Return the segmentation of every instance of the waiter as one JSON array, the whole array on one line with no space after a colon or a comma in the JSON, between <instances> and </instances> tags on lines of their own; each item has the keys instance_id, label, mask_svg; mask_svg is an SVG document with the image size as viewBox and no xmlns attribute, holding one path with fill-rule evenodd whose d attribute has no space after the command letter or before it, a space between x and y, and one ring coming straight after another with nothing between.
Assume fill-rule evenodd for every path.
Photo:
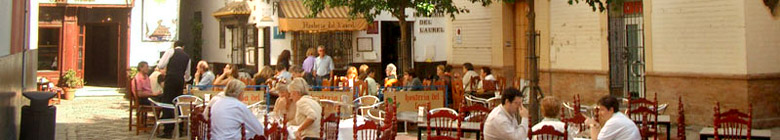
<instances>
[{"instance_id":1,"label":"waiter","mask_svg":"<svg viewBox=\"0 0 780 140\"><path fill-rule=\"evenodd\" d=\"M159 69L167 68L166 77L165 75L166 80L164 81L163 94L160 99L160 102L172 104L172 100L182 94L185 85L185 81L191 80L190 71L190 67L191 61L188 54L183 50L183 43L177 40L174 44L174 48L169 49L164 53L157 66ZM172 137L173 124L165 124L164 134L160 137L167 138ZM173 118L174 114L173 110L168 109L164 109L163 112L162 118Z\"/></svg>"}]
</instances>

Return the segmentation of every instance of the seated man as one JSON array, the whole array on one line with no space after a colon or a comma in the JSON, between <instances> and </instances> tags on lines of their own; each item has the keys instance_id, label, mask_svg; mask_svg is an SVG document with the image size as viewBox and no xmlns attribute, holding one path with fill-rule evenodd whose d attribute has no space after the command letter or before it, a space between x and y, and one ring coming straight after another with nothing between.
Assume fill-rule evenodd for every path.
<instances>
[{"instance_id":1,"label":"seated man","mask_svg":"<svg viewBox=\"0 0 780 140\"><path fill-rule=\"evenodd\" d=\"M598 105L596 109L596 113L598 113L598 122L589 117L586 122L590 127L590 133L591 139L596 140L637 140L641 139L641 135L635 123L629 118L619 111L620 102L614 97L608 95L603 97L598 101Z\"/></svg>"},{"instance_id":2,"label":"seated man","mask_svg":"<svg viewBox=\"0 0 780 140\"><path fill-rule=\"evenodd\" d=\"M561 102L557 98L553 97L546 97L541 100L541 112L543 117L543 120L532 127L532 131L536 131L540 129L544 126L550 126L554 127L556 131L563 132L565 128L565 124L559 118L561 111ZM571 128L569 128L568 133L568 140L572 140L574 135L576 132ZM538 138L533 138L536 139Z\"/></svg>"},{"instance_id":3,"label":"seated man","mask_svg":"<svg viewBox=\"0 0 780 140\"><path fill-rule=\"evenodd\" d=\"M150 101L146 98L159 95L162 92L154 92L152 89L150 79L147 75L149 72L148 62L142 61L137 65L138 72L133 79L134 84L135 82L134 92L138 98L138 101L140 105L151 105Z\"/></svg>"},{"instance_id":4,"label":"seated man","mask_svg":"<svg viewBox=\"0 0 780 140\"><path fill-rule=\"evenodd\" d=\"M529 123L529 113L522 104L523 103L522 94L521 92L514 88L509 88L505 90L501 100L502 105L495 107L489 114L486 120L484 128L484 135L486 140L523 140L527 138L528 127ZM521 122L518 122L517 115L514 114L519 114L522 118Z\"/></svg>"},{"instance_id":5,"label":"seated man","mask_svg":"<svg viewBox=\"0 0 780 140\"><path fill-rule=\"evenodd\" d=\"M318 101L308 94L308 86L305 81L305 80L301 78L297 78L291 82L288 86L288 90L290 93L291 97L296 103L296 110L295 117L290 124L298 127L294 134L297 139L310 140L315 140L319 139L320 127L322 108Z\"/></svg>"},{"instance_id":6,"label":"seated man","mask_svg":"<svg viewBox=\"0 0 780 140\"><path fill-rule=\"evenodd\" d=\"M250 138L256 135L264 135L264 128L253 113L249 110L245 104L238 100L243 93L246 86L244 83L238 80L232 80L228 82L225 91L225 96L214 101L212 106L210 118L211 120L211 133L212 139L220 140L223 139L242 139L241 125L243 124L246 131L246 137Z\"/></svg>"},{"instance_id":7,"label":"seated man","mask_svg":"<svg viewBox=\"0 0 780 140\"><path fill-rule=\"evenodd\" d=\"M215 79L215 75L214 74L211 70L207 62L202 60L200 61L199 61L196 68L195 79L193 84L198 87L199 90L207 90L211 89L212 84Z\"/></svg>"}]
</instances>

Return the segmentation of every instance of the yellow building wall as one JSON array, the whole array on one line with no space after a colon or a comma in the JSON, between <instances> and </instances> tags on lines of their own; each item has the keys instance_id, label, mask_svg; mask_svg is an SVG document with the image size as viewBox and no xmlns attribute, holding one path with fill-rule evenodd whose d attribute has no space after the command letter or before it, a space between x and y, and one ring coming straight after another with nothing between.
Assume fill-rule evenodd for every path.
<instances>
[{"instance_id":1,"label":"yellow building wall","mask_svg":"<svg viewBox=\"0 0 780 140\"><path fill-rule=\"evenodd\" d=\"M754 74L780 73L780 16L774 17L769 13L769 8L760 1L754 0L745 0L744 4L746 12L745 13L747 58L747 74Z\"/></svg>"},{"instance_id":2,"label":"yellow building wall","mask_svg":"<svg viewBox=\"0 0 780 140\"><path fill-rule=\"evenodd\" d=\"M607 26L606 13L593 12L587 4L576 4L572 5L568 4L567 0L551 0L549 4L549 31L549 62L551 69L605 71L608 69L607 48L608 43L606 36Z\"/></svg>"},{"instance_id":3,"label":"yellow building wall","mask_svg":"<svg viewBox=\"0 0 780 140\"><path fill-rule=\"evenodd\" d=\"M744 1L738 0L715 0L694 2L677 0L652 0L652 23L645 26L651 26L652 32L652 58L653 64L651 69L656 72L687 73L716 74L746 74L747 62L745 43L745 19L745 10Z\"/></svg>"}]
</instances>

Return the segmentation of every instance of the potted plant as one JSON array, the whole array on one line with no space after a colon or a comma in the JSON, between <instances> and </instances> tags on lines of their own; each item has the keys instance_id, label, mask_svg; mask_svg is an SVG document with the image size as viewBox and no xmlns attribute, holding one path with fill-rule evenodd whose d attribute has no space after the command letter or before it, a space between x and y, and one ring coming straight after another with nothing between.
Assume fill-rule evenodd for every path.
<instances>
[{"instance_id":1,"label":"potted plant","mask_svg":"<svg viewBox=\"0 0 780 140\"><path fill-rule=\"evenodd\" d=\"M77 76L75 71L71 69L72 70L68 70L65 74L60 77L58 84L59 87L63 88L64 96L65 96L65 100L72 100L75 96L75 90L82 87L85 83L83 79Z\"/></svg>"}]
</instances>

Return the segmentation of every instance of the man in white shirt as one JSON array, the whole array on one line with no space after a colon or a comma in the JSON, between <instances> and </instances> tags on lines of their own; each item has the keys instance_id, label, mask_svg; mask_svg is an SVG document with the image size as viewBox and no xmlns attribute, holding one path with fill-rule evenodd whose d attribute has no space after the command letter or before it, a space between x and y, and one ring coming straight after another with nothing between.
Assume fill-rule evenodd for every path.
<instances>
[{"instance_id":1,"label":"man in white shirt","mask_svg":"<svg viewBox=\"0 0 780 140\"><path fill-rule=\"evenodd\" d=\"M472 86L478 86L476 85L471 85L471 79L474 77L479 77L479 75L478 73L474 71L474 66L470 63L465 63L463 64L464 74L462 80L464 87L464 91L468 93L469 92L471 92L477 90L476 87L474 87L474 89L472 89L473 87Z\"/></svg>"},{"instance_id":2,"label":"man in white shirt","mask_svg":"<svg viewBox=\"0 0 780 140\"><path fill-rule=\"evenodd\" d=\"M198 62L196 69L195 79L192 83L197 86L200 90L210 90L214 80L215 80L215 76L211 69L206 61L202 60Z\"/></svg>"},{"instance_id":3,"label":"man in white shirt","mask_svg":"<svg viewBox=\"0 0 780 140\"><path fill-rule=\"evenodd\" d=\"M484 135L486 140L523 140L527 139L528 128L529 124L529 115L528 111L522 104L522 93L514 88L509 88L503 91L505 92L501 98L502 103L503 104L493 109L488 116L484 128ZM519 117L522 117L521 122L518 123L517 114L519 114Z\"/></svg>"},{"instance_id":4,"label":"man in white shirt","mask_svg":"<svg viewBox=\"0 0 780 140\"><path fill-rule=\"evenodd\" d=\"M315 85L320 86L322 85L322 81L328 79L330 75L330 73L335 68L333 60L330 56L326 55L325 48L324 46L320 45L317 49L319 55L315 60L315 64L312 72L314 74L316 81Z\"/></svg>"},{"instance_id":5,"label":"man in white shirt","mask_svg":"<svg viewBox=\"0 0 780 140\"><path fill-rule=\"evenodd\" d=\"M629 118L619 111L619 101L614 97L608 96L603 97L598 101L598 105L596 109L596 113L598 113L598 122L590 117L586 122L590 127L590 135L593 140L641 140L641 135L635 123Z\"/></svg>"},{"instance_id":6,"label":"man in white shirt","mask_svg":"<svg viewBox=\"0 0 780 140\"><path fill-rule=\"evenodd\" d=\"M234 140L242 138L241 126L242 124L246 131L246 138L252 138L256 135L264 135L264 128L253 113L247 108L248 107L236 98L240 97L246 87L240 80L233 80L228 82L225 91L225 96L218 99L214 100L211 111L210 120L211 118L211 138L215 140Z\"/></svg>"}]
</instances>

